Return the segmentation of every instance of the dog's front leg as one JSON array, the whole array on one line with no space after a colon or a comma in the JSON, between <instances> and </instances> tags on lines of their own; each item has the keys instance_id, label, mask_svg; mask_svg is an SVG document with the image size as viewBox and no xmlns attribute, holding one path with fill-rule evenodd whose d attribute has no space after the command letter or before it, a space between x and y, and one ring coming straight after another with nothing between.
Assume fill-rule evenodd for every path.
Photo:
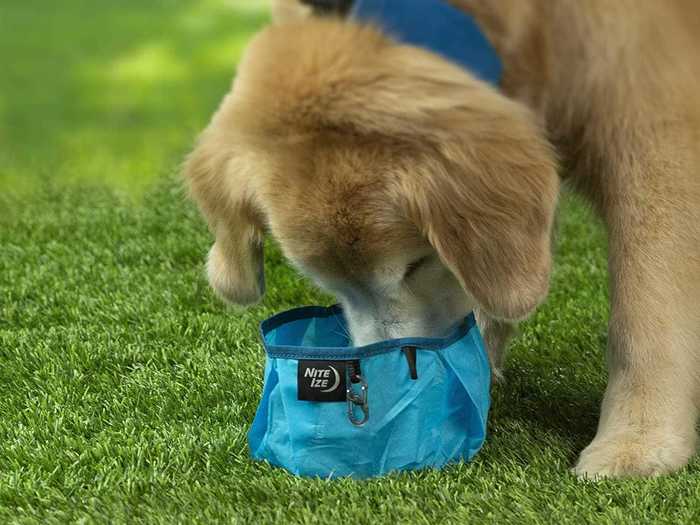
<instances>
[{"instance_id":1,"label":"dog's front leg","mask_svg":"<svg viewBox=\"0 0 700 525\"><path fill-rule=\"evenodd\" d=\"M502 321L491 318L485 313L477 308L475 312L478 324L486 346L492 371L492 381L494 382L503 380L503 367L506 355L507 346L516 331L516 325L511 322Z\"/></svg>"},{"instance_id":2,"label":"dog's front leg","mask_svg":"<svg viewBox=\"0 0 700 525\"><path fill-rule=\"evenodd\" d=\"M692 194L664 182L665 194L655 196L654 181L647 170L642 177L625 180L621 191L611 191L606 213L609 230L609 267L611 279L611 313L608 348L609 383L605 393L596 438L583 452L575 469L576 473L589 478L656 475L674 471L684 466L695 451L696 440L698 361L700 318L698 314L698 280L700 276L698 226L693 223ZM673 184L679 184L683 177L673 178Z\"/></svg>"}]
</instances>

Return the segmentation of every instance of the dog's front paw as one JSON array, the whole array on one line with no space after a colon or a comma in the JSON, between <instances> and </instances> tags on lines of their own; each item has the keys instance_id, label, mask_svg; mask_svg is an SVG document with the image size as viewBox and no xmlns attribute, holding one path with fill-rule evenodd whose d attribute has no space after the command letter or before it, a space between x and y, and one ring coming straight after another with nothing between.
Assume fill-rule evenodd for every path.
<instances>
[{"instance_id":1,"label":"dog's front paw","mask_svg":"<svg viewBox=\"0 0 700 525\"><path fill-rule=\"evenodd\" d=\"M685 466L695 451L695 437L686 439L670 434L660 434L630 433L620 435L614 438L597 438L581 453L579 461L573 471L579 477L589 479L656 476L671 473Z\"/></svg>"}]
</instances>

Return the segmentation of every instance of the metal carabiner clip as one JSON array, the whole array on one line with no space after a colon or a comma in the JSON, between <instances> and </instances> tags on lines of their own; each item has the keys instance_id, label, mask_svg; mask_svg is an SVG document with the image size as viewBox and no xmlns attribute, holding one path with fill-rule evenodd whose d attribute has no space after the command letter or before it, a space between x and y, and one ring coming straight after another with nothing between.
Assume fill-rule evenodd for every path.
<instances>
[{"instance_id":1,"label":"metal carabiner clip","mask_svg":"<svg viewBox=\"0 0 700 525\"><path fill-rule=\"evenodd\" d=\"M350 422L355 426L362 426L369 420L368 391L368 385L364 378L360 374L353 377L360 385L360 393L356 394L353 390L351 381L349 382L346 390L347 396L347 411ZM355 406L359 406L361 408L363 415L362 419L357 419L355 416Z\"/></svg>"}]
</instances>

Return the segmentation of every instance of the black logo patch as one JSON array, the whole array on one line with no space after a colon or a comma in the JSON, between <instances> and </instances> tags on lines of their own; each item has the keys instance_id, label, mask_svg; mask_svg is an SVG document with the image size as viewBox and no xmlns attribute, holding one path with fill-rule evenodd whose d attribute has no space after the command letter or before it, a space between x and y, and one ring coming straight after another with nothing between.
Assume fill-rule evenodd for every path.
<instances>
[{"instance_id":1,"label":"black logo patch","mask_svg":"<svg viewBox=\"0 0 700 525\"><path fill-rule=\"evenodd\" d=\"M324 402L337 402L346 401L346 362L340 361L299 360L298 365L298 375L297 379L298 393L298 400Z\"/></svg>"}]
</instances>

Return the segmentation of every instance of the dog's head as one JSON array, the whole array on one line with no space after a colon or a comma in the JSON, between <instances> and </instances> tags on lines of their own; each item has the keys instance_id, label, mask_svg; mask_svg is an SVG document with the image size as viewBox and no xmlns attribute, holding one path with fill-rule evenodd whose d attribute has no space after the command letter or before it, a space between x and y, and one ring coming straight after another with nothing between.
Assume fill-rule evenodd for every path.
<instances>
[{"instance_id":1,"label":"dog's head","mask_svg":"<svg viewBox=\"0 0 700 525\"><path fill-rule=\"evenodd\" d=\"M232 89L186 163L186 177L217 238L208 262L210 282L221 296L235 302L252 302L262 294L262 238L267 229L277 239L286 255L300 270L337 296L344 305L355 345L392 337L439 335L475 305L497 319L523 319L547 294L551 261L550 234L559 186L551 151L528 111L458 68L427 52L394 43L372 28L336 21L310 20L268 28L251 43Z\"/></svg>"}]
</instances>

